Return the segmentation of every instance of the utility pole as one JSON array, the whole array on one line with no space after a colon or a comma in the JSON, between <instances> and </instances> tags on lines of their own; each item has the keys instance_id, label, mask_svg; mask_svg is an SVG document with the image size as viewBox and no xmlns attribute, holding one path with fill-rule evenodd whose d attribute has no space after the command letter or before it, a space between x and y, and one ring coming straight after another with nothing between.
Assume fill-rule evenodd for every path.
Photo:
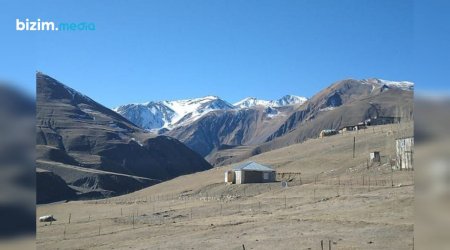
<instances>
[{"instance_id":1,"label":"utility pole","mask_svg":"<svg viewBox=\"0 0 450 250\"><path fill-rule=\"evenodd\" d=\"M353 158L355 158L355 147L356 137L354 137L353 144Z\"/></svg>"}]
</instances>

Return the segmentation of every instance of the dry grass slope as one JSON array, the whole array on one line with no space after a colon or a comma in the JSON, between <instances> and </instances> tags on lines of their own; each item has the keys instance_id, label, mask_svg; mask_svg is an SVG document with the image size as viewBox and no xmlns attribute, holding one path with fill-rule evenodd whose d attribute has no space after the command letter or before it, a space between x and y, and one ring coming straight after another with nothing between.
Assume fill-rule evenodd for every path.
<instances>
[{"instance_id":1,"label":"dry grass slope","mask_svg":"<svg viewBox=\"0 0 450 250\"><path fill-rule=\"evenodd\" d=\"M412 134L412 124L380 126L362 131L320 139L315 139L255 156L249 159L274 166L278 172L302 172L294 177L283 176L291 181L288 188L282 188L280 183L229 185L223 184L223 172L232 166L225 166L177 178L130 194L103 200L81 201L38 206L37 215L52 214L59 220L51 224L37 223L37 245L39 249L240 249L244 244L246 249L320 249L320 241L324 241L324 250L330 243L331 249L411 249L413 240L413 171L391 171L387 164L389 157L394 155L394 138ZM382 163L367 167L368 154L372 151L381 151ZM353 159L353 141L356 137L356 151Z\"/></svg>"}]
</instances>

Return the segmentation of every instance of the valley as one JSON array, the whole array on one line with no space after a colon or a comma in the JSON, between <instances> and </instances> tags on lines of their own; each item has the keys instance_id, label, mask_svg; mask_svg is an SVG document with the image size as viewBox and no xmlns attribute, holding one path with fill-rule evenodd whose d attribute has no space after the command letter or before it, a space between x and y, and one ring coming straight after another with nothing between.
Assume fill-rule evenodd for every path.
<instances>
[{"instance_id":1,"label":"valley","mask_svg":"<svg viewBox=\"0 0 450 250\"><path fill-rule=\"evenodd\" d=\"M413 248L414 188L414 170L399 168L403 161L412 161L413 150L404 148L414 135L412 115L413 83L373 79L337 81L310 98L289 95L274 101L246 98L232 105L216 96L173 101L152 101L145 104L130 104L111 110L73 89L42 73L38 73L37 138L37 216L54 215L56 222L37 222L37 249L280 249L369 249L409 249ZM262 164L274 170L275 182L234 184L224 182L225 173L248 161ZM399 144L405 151L399 157Z\"/></svg>"}]
</instances>

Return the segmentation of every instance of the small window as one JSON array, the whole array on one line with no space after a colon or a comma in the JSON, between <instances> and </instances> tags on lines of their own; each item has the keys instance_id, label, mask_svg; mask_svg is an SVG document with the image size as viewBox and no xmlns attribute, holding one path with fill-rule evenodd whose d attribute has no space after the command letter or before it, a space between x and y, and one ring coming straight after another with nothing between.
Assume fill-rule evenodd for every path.
<instances>
[{"instance_id":1,"label":"small window","mask_svg":"<svg viewBox=\"0 0 450 250\"><path fill-rule=\"evenodd\" d=\"M268 180L269 178L269 173L265 173L267 172L263 173L263 178L264 180Z\"/></svg>"}]
</instances>

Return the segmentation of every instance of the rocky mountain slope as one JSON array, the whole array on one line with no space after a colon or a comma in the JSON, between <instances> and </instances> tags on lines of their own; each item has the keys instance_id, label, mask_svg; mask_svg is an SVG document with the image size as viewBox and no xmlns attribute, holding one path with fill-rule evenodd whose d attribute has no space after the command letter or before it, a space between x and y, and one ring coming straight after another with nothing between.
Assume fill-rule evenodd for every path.
<instances>
[{"instance_id":1,"label":"rocky mountain slope","mask_svg":"<svg viewBox=\"0 0 450 250\"><path fill-rule=\"evenodd\" d=\"M39 204L45 203L54 202L66 199L74 199L76 196L76 191L68 186L66 182L59 176L50 171L44 170L37 168L36 171L36 178L38 181L36 187L37 192L36 203Z\"/></svg>"},{"instance_id":2,"label":"rocky mountain slope","mask_svg":"<svg viewBox=\"0 0 450 250\"><path fill-rule=\"evenodd\" d=\"M138 127L117 113L105 107L86 96L42 73L37 73L36 143L37 159L36 164L39 168L51 171L59 176L67 183L69 187L77 191L77 196L88 197L98 197L114 195L128 192L181 175L207 169L211 167L203 158L177 140L166 136L155 136ZM39 178L47 175L38 175L37 182L44 181Z\"/></svg>"},{"instance_id":3,"label":"rocky mountain slope","mask_svg":"<svg viewBox=\"0 0 450 250\"><path fill-rule=\"evenodd\" d=\"M272 134L267 137L265 142L258 145L254 144L231 149L225 149L215 152L207 157L209 162L220 165L232 163L258 154L294 144L303 142L311 138L317 138L321 130L329 129L333 129L337 130L345 126L355 125L370 118L381 117L397 117L403 122L411 121L413 117L413 84L408 82L391 82L375 79L367 80L345 80L334 83L329 87L321 91L291 113L279 127Z\"/></svg>"},{"instance_id":4,"label":"rocky mountain slope","mask_svg":"<svg viewBox=\"0 0 450 250\"><path fill-rule=\"evenodd\" d=\"M256 106L251 108L228 110L224 111L222 110L212 112L202 117L196 121L185 126L178 127L165 133L169 136L177 138L199 154L205 156L217 150L233 147L240 145L256 145L264 142L284 121L293 110L295 106L276 108Z\"/></svg>"},{"instance_id":5,"label":"rocky mountain slope","mask_svg":"<svg viewBox=\"0 0 450 250\"><path fill-rule=\"evenodd\" d=\"M284 123L278 130L266 140L269 141L285 134L301 125L318 117L318 116L342 106L342 108L337 111L329 113L337 116L340 120L328 118L328 123L321 122L322 126L316 126L313 134L316 135L322 129L338 129L343 126L353 125L370 118L385 116L403 117L409 120L412 116L412 110L413 84L409 82L396 82L377 79L359 80L350 79L337 82L313 96L305 105L296 110ZM311 134L303 138L311 138Z\"/></svg>"},{"instance_id":6,"label":"rocky mountain slope","mask_svg":"<svg viewBox=\"0 0 450 250\"><path fill-rule=\"evenodd\" d=\"M356 124L370 118L386 116L391 117L400 117L404 120L410 120L412 115L413 84L409 82L396 82L377 79L357 80L350 79L337 82L319 92L310 99L300 104L281 108L273 107L263 108L262 104L235 111L217 111L200 118L195 122L168 132L167 134L179 139L187 145L207 158L211 164L222 164L234 162L233 158L241 160L246 157L273 149L301 142L311 138L316 138L322 129L338 129L344 126Z\"/></svg>"},{"instance_id":7,"label":"rocky mountain slope","mask_svg":"<svg viewBox=\"0 0 450 250\"><path fill-rule=\"evenodd\" d=\"M140 105L124 105L115 110L143 128L150 129L157 129L159 134L164 134L178 139L203 156L212 164L221 164L227 162L236 157L247 157L260 152L300 142L315 137L324 129L338 129L343 126L356 124L371 118L386 116L410 120L412 116L412 100L414 85L410 82L397 82L373 78L360 80L348 79L336 82L319 92L310 99L292 95L287 95L277 100L270 101L249 97L231 105L217 97L210 97L168 102L151 102ZM241 155L236 155L240 151Z\"/></svg>"}]
</instances>

